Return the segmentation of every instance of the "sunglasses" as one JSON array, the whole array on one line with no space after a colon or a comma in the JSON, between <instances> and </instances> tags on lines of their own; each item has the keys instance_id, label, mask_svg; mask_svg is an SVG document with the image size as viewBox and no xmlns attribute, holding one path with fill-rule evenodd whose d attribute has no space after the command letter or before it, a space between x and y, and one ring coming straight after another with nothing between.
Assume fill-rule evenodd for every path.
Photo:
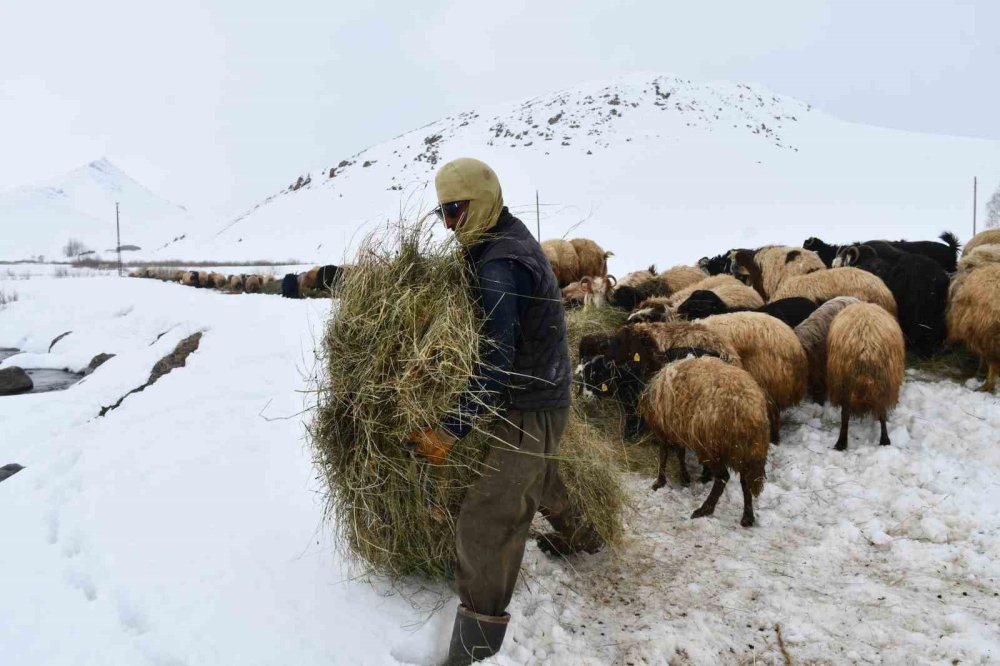
<instances>
[{"instance_id":1,"label":"sunglasses","mask_svg":"<svg viewBox=\"0 0 1000 666\"><path fill-rule=\"evenodd\" d=\"M442 221L445 217L456 217L459 213L465 201L458 201L442 204L434 209L433 213Z\"/></svg>"}]
</instances>

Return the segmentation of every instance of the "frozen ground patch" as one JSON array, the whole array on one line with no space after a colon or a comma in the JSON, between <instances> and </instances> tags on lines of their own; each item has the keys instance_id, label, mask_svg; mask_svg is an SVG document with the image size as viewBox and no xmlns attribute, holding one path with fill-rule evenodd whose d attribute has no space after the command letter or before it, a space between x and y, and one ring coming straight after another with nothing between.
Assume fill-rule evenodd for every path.
<instances>
[{"instance_id":1,"label":"frozen ground patch","mask_svg":"<svg viewBox=\"0 0 1000 666\"><path fill-rule=\"evenodd\" d=\"M16 347L53 366L81 370L97 352L117 354L94 374L64 392L0 398L0 465L15 461L27 467L0 484L5 583L0 599L0 662L15 664L431 664L443 656L455 601L438 608L444 588L357 582L333 549L301 422L313 345L330 303L255 295L230 296L148 280L38 278L17 283L22 298L0 312L0 347ZM832 450L838 423L836 411L805 404L787 413L782 446L773 448L756 528L741 529L738 485L728 489L713 519L689 520L708 487L648 489L654 479L635 475L628 480L639 504L630 541L620 561L602 553L567 563L550 560L529 545L523 579L510 610L514 618L499 664L781 664L776 624L795 663L995 663L1000 657L1000 457L996 454L1000 401L954 383L907 380L898 411L889 419L893 446L879 449L875 424L853 425L850 447L844 454ZM204 339L185 365L101 419L98 410L147 380L151 367L182 339L200 330ZM52 339L69 330L74 332L47 352Z\"/></svg>"}]
</instances>

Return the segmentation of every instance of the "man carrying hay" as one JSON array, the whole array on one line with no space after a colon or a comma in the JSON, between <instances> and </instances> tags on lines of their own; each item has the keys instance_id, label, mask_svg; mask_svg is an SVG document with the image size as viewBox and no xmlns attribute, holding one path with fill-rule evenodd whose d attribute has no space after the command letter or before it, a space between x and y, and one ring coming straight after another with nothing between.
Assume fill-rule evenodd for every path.
<instances>
[{"instance_id":1,"label":"man carrying hay","mask_svg":"<svg viewBox=\"0 0 1000 666\"><path fill-rule=\"evenodd\" d=\"M488 164L464 157L442 166L435 180L441 220L454 232L478 278L478 298L483 314L484 356L480 372L454 412L439 427L412 434L407 443L417 455L433 463L443 462L456 442L470 432L476 419L490 408L501 414L482 476L474 482L463 501L456 526L457 571L456 585L460 599L447 664L468 664L494 655L500 649L510 617L505 610L512 596L533 515L540 510L556 531L539 539L539 547L551 554L568 555L581 551L595 552L601 541L570 504L555 458L569 416L571 372L561 294L552 270L536 239L504 205L499 180Z\"/></svg>"}]
</instances>

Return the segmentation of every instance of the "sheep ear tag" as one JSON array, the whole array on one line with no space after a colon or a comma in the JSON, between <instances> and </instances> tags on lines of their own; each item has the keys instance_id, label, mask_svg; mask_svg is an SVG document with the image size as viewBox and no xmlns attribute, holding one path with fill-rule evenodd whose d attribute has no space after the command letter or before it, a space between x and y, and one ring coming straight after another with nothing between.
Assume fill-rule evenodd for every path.
<instances>
[{"instance_id":1,"label":"sheep ear tag","mask_svg":"<svg viewBox=\"0 0 1000 666\"><path fill-rule=\"evenodd\" d=\"M608 392L608 387L606 383L602 383L601 387L601 391L604 393Z\"/></svg>"},{"instance_id":2,"label":"sheep ear tag","mask_svg":"<svg viewBox=\"0 0 1000 666\"><path fill-rule=\"evenodd\" d=\"M640 354L636 352L633 358L633 362L638 363L640 362Z\"/></svg>"}]
</instances>

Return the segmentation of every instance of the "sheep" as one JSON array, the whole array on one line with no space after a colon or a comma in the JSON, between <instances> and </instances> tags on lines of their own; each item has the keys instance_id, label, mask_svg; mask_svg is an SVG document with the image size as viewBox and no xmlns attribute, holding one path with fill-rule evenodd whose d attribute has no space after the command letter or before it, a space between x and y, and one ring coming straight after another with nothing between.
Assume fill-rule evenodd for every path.
<instances>
[{"instance_id":1,"label":"sheep","mask_svg":"<svg viewBox=\"0 0 1000 666\"><path fill-rule=\"evenodd\" d=\"M841 247L833 263L833 267L855 267L869 272L886 282L891 271L892 263L896 261L902 253L895 251L892 260L886 259L884 253L881 257L873 246L858 243Z\"/></svg>"},{"instance_id":2,"label":"sheep","mask_svg":"<svg viewBox=\"0 0 1000 666\"><path fill-rule=\"evenodd\" d=\"M872 273L884 281L896 301L898 318L908 348L920 356L927 357L939 349L945 338L945 314L949 281L948 275L938 262L926 256L897 250L889 244L863 245L844 246L840 251L834 265L854 266Z\"/></svg>"},{"instance_id":3,"label":"sheep","mask_svg":"<svg viewBox=\"0 0 1000 666\"><path fill-rule=\"evenodd\" d=\"M584 294L583 307L593 307L602 308L607 307L609 294L613 289L615 285L615 280L614 276L598 277L585 276L580 282Z\"/></svg>"},{"instance_id":4,"label":"sheep","mask_svg":"<svg viewBox=\"0 0 1000 666\"><path fill-rule=\"evenodd\" d=\"M731 275L716 275L707 277L700 281L671 294L667 304L675 308L688 299L695 291L704 290L716 292L720 288L726 288L731 300L738 300L739 303L733 302L731 306L758 307L764 303L763 299L740 281ZM738 298L732 298L738 294ZM727 300L724 296L722 300Z\"/></svg>"},{"instance_id":5,"label":"sheep","mask_svg":"<svg viewBox=\"0 0 1000 666\"><path fill-rule=\"evenodd\" d=\"M614 397L622 403L626 414L626 437L632 438L640 432L643 423L638 410L640 389L666 362L691 353L698 355L712 355L727 363L739 366L741 362L736 351L728 341L699 324L679 323L629 326L621 328L615 336L602 338L594 336L580 343L582 385L604 397ZM682 485L690 485L690 476L686 468L684 449L679 447L677 451ZM669 444L661 444L661 474ZM703 468L702 481L706 482L711 479L711 470Z\"/></svg>"},{"instance_id":6,"label":"sheep","mask_svg":"<svg viewBox=\"0 0 1000 666\"><path fill-rule=\"evenodd\" d=\"M903 240L890 242L892 246L901 251L925 256L935 261L948 273L954 273L956 269L957 254L961 245L957 237L951 232L946 231L937 236L944 244L933 241L907 241Z\"/></svg>"},{"instance_id":7,"label":"sheep","mask_svg":"<svg viewBox=\"0 0 1000 666\"><path fill-rule=\"evenodd\" d=\"M201 286L200 283L199 273L196 271L185 271L180 281L184 286L189 286L197 288Z\"/></svg>"},{"instance_id":8,"label":"sheep","mask_svg":"<svg viewBox=\"0 0 1000 666\"><path fill-rule=\"evenodd\" d=\"M657 280L657 274L655 264L646 270L632 272L627 274L619 280L609 299L610 304L623 309L632 310L638 304L648 298L659 295L665 295L668 287L664 281Z\"/></svg>"},{"instance_id":9,"label":"sheep","mask_svg":"<svg viewBox=\"0 0 1000 666\"><path fill-rule=\"evenodd\" d=\"M812 237L807 239L803 242L802 247L817 254L826 267L830 268L838 253L842 246L828 244L816 237Z\"/></svg>"},{"instance_id":10,"label":"sheep","mask_svg":"<svg viewBox=\"0 0 1000 666\"><path fill-rule=\"evenodd\" d=\"M794 332L805 352L808 360L808 390L815 403L824 404L827 396L826 380L827 339L830 326L835 316L848 305L862 302L852 297L845 296L834 298L821 305L804 321L794 328Z\"/></svg>"},{"instance_id":11,"label":"sheep","mask_svg":"<svg viewBox=\"0 0 1000 666\"><path fill-rule=\"evenodd\" d=\"M978 246L990 244L1000 244L1000 228L996 229L988 229L980 232L967 242L962 251L962 258L971 253Z\"/></svg>"},{"instance_id":12,"label":"sheep","mask_svg":"<svg viewBox=\"0 0 1000 666\"><path fill-rule=\"evenodd\" d=\"M681 360L671 363L653 377L640 399L640 410L646 422L661 441L658 476L653 486L654 491L666 484L664 471L667 454L667 441L693 450L701 462L712 470L715 478L713 486L703 505L692 514L692 519L712 515L729 479L729 468L740 474L744 503L741 525L747 527L754 525L753 496L759 496L763 488L768 450L768 425L766 399L762 390L747 372L715 358L703 356Z\"/></svg>"},{"instance_id":13,"label":"sheep","mask_svg":"<svg viewBox=\"0 0 1000 666\"><path fill-rule=\"evenodd\" d=\"M244 284L244 289L246 293L260 293L262 284L260 276L256 275L247 275Z\"/></svg>"},{"instance_id":14,"label":"sheep","mask_svg":"<svg viewBox=\"0 0 1000 666\"><path fill-rule=\"evenodd\" d=\"M891 444L887 429L887 413L896 405L905 372L905 348L903 334L896 320L881 307L870 303L855 303L847 306L832 319L827 340L826 385L831 404L842 408L840 433L834 448L839 451L846 450L850 416L874 415L878 417L881 428L880 445L885 446Z\"/></svg>"},{"instance_id":15,"label":"sheep","mask_svg":"<svg viewBox=\"0 0 1000 666\"><path fill-rule=\"evenodd\" d=\"M780 440L780 410L793 406L802 400L806 392L808 375L808 362L804 349L790 327L771 316L755 312L739 312L708 317L700 322L709 330L717 333L730 342L740 356L743 368L758 382L768 397L768 413L771 425L771 441L777 444Z\"/></svg>"},{"instance_id":16,"label":"sheep","mask_svg":"<svg viewBox=\"0 0 1000 666\"><path fill-rule=\"evenodd\" d=\"M677 292L701 281L709 276L705 271L698 267L682 265L676 265L658 274L657 279L665 283L667 288L667 295Z\"/></svg>"},{"instance_id":17,"label":"sheep","mask_svg":"<svg viewBox=\"0 0 1000 666\"><path fill-rule=\"evenodd\" d=\"M604 251L594 240L580 238L568 240L577 255L579 275L581 279L586 276L597 277L607 277L607 259L614 253Z\"/></svg>"},{"instance_id":18,"label":"sheep","mask_svg":"<svg viewBox=\"0 0 1000 666\"><path fill-rule=\"evenodd\" d=\"M182 282L184 278L188 271L181 270L177 270L173 272L172 281L177 282Z\"/></svg>"},{"instance_id":19,"label":"sheep","mask_svg":"<svg viewBox=\"0 0 1000 666\"><path fill-rule=\"evenodd\" d=\"M299 279L299 284L300 292L309 289L315 289L318 285L320 267L317 266L300 274Z\"/></svg>"},{"instance_id":20,"label":"sheep","mask_svg":"<svg viewBox=\"0 0 1000 666\"><path fill-rule=\"evenodd\" d=\"M282 297L296 299L300 298L299 290L298 277L296 273L287 273L282 280Z\"/></svg>"},{"instance_id":21,"label":"sheep","mask_svg":"<svg viewBox=\"0 0 1000 666\"><path fill-rule=\"evenodd\" d=\"M550 263L559 287L563 287L579 279L580 275L579 259L575 249L569 241L559 239L545 240L541 245L543 252Z\"/></svg>"},{"instance_id":22,"label":"sheep","mask_svg":"<svg viewBox=\"0 0 1000 666\"><path fill-rule=\"evenodd\" d=\"M575 281L561 288L561 293L564 304L567 308L583 306L586 295L586 290L581 281Z\"/></svg>"},{"instance_id":23,"label":"sheep","mask_svg":"<svg viewBox=\"0 0 1000 666\"><path fill-rule=\"evenodd\" d=\"M987 366L987 378L980 391L993 393L1000 373L1000 263L991 262L972 265L956 277L947 314L948 338L950 342L961 342L980 357L982 363ZM988 248L996 248L1000 255L1000 245L979 245L973 253L964 258L962 262Z\"/></svg>"},{"instance_id":24,"label":"sheep","mask_svg":"<svg viewBox=\"0 0 1000 666\"><path fill-rule=\"evenodd\" d=\"M332 291L339 283L342 275L340 267L333 265L323 265L317 273L317 286L324 289L328 289Z\"/></svg>"},{"instance_id":25,"label":"sheep","mask_svg":"<svg viewBox=\"0 0 1000 666\"><path fill-rule=\"evenodd\" d=\"M754 250L738 250L733 253L733 269L734 273L745 278L746 282L758 292L762 298L769 299L783 281L790 277L812 273L826 268L825 264L816 253L805 249L786 246L769 246Z\"/></svg>"},{"instance_id":26,"label":"sheep","mask_svg":"<svg viewBox=\"0 0 1000 666\"><path fill-rule=\"evenodd\" d=\"M881 306L889 313L895 315L897 310L895 300L885 283L874 275L853 267L840 267L789 278L782 283L770 300L774 301L795 296L808 298L818 304L839 296L852 296L866 302L871 302Z\"/></svg>"},{"instance_id":27,"label":"sheep","mask_svg":"<svg viewBox=\"0 0 1000 666\"><path fill-rule=\"evenodd\" d=\"M817 309L816 304L806 298L794 297L773 302L754 309L735 307L729 307L727 303L714 292L702 290L694 292L689 299L678 307L677 312L680 316L688 320L696 320L718 314L724 314L728 312L751 311L762 312L778 319L793 328L802 322Z\"/></svg>"},{"instance_id":28,"label":"sheep","mask_svg":"<svg viewBox=\"0 0 1000 666\"><path fill-rule=\"evenodd\" d=\"M239 293L243 291L244 287L244 283L243 278L246 276L234 275L230 275L229 278L229 290L235 293Z\"/></svg>"},{"instance_id":29,"label":"sheep","mask_svg":"<svg viewBox=\"0 0 1000 666\"><path fill-rule=\"evenodd\" d=\"M732 270L731 250L724 254L717 255L713 257L702 257L697 263L698 267L709 276L724 274L730 274Z\"/></svg>"}]
</instances>

